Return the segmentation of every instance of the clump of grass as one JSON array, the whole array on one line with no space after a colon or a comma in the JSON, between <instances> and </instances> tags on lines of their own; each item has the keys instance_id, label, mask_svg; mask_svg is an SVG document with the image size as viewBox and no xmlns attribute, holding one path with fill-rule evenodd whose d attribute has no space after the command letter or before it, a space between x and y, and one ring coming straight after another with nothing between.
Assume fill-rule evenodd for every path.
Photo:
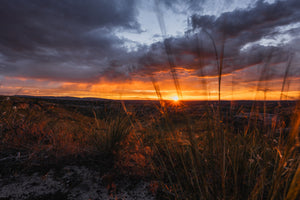
<instances>
[{"instance_id":1,"label":"clump of grass","mask_svg":"<svg viewBox=\"0 0 300 200\"><path fill-rule=\"evenodd\" d=\"M153 158L152 167L160 183L162 192L160 198L171 199L284 199L288 197L299 197L294 193L299 187L296 182L299 181L298 167L300 163L299 154L299 144L297 131L299 126L299 116L294 116L294 121L291 126L292 130L286 138L284 139L274 133L272 138L263 132L264 128L259 126L244 135L244 130L238 133L235 133L230 123L215 121L214 111L212 110L202 117L203 124L202 131L197 131L191 126L184 129L171 129L172 125L165 126L161 125L156 133L152 131L147 133L157 138L154 142L152 139ZM223 167L223 139L218 133L219 129L225 132L225 186L226 184L225 197L222 188L222 173L220 169ZM248 129L245 125L244 129Z\"/></svg>"},{"instance_id":2,"label":"clump of grass","mask_svg":"<svg viewBox=\"0 0 300 200\"><path fill-rule=\"evenodd\" d=\"M91 138L92 145L96 147L100 152L104 152L110 154L119 151L119 150L121 146L121 142L127 137L130 132L132 127L131 126L129 119L126 115L119 114L119 115L114 116L101 122L100 123L96 116L95 115L96 125L94 129L91 134Z\"/></svg>"}]
</instances>

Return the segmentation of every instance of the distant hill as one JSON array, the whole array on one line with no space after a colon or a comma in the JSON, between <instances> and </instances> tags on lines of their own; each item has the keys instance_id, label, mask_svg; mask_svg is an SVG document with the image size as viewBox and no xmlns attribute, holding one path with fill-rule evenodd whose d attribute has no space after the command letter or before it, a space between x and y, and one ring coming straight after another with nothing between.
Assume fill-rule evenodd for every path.
<instances>
[{"instance_id":1,"label":"distant hill","mask_svg":"<svg viewBox=\"0 0 300 200\"><path fill-rule=\"evenodd\" d=\"M46 99L63 100L71 100L75 101L73 100L79 101L77 100L81 101L79 100L86 101L112 101L111 99L97 98L89 97L81 98L77 97L63 96L58 96L60 97L54 96L37 96L21 95L14 95L15 97L30 98Z\"/></svg>"}]
</instances>

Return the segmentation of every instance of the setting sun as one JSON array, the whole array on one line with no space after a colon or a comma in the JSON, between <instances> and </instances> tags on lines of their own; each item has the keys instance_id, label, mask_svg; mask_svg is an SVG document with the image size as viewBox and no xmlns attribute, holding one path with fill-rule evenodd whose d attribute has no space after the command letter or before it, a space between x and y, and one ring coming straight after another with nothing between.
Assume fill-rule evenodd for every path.
<instances>
[{"instance_id":1,"label":"setting sun","mask_svg":"<svg viewBox=\"0 0 300 200\"><path fill-rule=\"evenodd\" d=\"M177 102L179 100L178 96L173 96L172 99L173 101Z\"/></svg>"}]
</instances>

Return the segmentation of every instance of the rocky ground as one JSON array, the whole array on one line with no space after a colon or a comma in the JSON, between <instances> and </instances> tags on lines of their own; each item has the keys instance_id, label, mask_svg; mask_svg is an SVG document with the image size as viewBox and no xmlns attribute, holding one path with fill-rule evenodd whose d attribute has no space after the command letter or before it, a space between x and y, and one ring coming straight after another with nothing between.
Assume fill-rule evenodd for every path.
<instances>
[{"instance_id":1,"label":"rocky ground","mask_svg":"<svg viewBox=\"0 0 300 200\"><path fill-rule=\"evenodd\" d=\"M15 200L52 200L66 199L71 200L75 199L82 200L113 199L146 199L150 200L155 198L151 192L149 187L150 183L139 180L134 180L124 177L119 177L116 179L110 174L101 175L100 173L95 170L82 166L66 166L58 170L56 169L51 169L45 173L38 172L30 174L20 174L16 173L8 176L1 175L0 180L0 200L4 200L8 199Z\"/></svg>"}]
</instances>

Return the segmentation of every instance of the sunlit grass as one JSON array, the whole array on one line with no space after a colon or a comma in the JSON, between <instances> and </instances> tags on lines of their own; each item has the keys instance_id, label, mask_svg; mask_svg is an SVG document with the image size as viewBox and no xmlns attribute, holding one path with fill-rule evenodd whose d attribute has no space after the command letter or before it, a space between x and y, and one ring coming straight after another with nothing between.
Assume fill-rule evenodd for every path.
<instances>
[{"instance_id":1,"label":"sunlit grass","mask_svg":"<svg viewBox=\"0 0 300 200\"><path fill-rule=\"evenodd\" d=\"M289 107L290 111L286 111L278 105L268 109L278 109L278 120L269 125L262 122L258 114L250 118L237 118L243 120L237 124L235 116L248 116L244 113L251 108L235 107L223 107L220 111L222 115L218 116L218 104L206 106L203 102L200 112L192 113L196 106L179 104L173 109L174 103L161 104L166 109L153 108L152 112L153 118L140 109L141 115L133 110L139 106L132 104L122 104L126 109L125 113L120 104L112 105L115 111L108 114L91 111L91 115L87 116L75 111L68 110L63 107L42 102L28 103L15 103L23 100L7 100L3 99L1 103L1 152L9 151L20 152L21 157L29 151L31 162L43 162L51 157L58 159L72 156L74 160L79 155L84 155L87 159L93 155L99 155L98 159L102 163L98 168L103 168L103 163L112 163L106 166L109 173L122 174L144 177L153 181L157 187L155 193L158 199L290 199L298 199L299 184L299 167L300 163L299 150L299 107ZM222 172L224 151L225 153L225 191L222 190ZM265 108L257 106L257 111ZM225 140L225 152L223 144Z\"/></svg>"}]
</instances>

